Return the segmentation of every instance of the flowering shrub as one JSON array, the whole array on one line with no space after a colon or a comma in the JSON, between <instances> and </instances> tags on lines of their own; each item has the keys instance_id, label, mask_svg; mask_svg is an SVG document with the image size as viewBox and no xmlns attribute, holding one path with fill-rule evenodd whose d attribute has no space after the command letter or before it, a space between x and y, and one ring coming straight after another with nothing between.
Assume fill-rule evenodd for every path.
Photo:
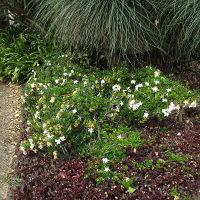
<instances>
[{"instance_id":1,"label":"flowering shrub","mask_svg":"<svg viewBox=\"0 0 200 200\"><path fill-rule=\"evenodd\" d=\"M185 87L181 86L178 82L174 82L167 78L158 70L150 66L145 68L135 70L133 73L129 73L128 69L123 65L113 68L112 70L102 71L93 67L87 68L83 68L69 62L62 63L62 56L59 63L53 68L50 61L46 61L48 66L44 74L34 74L27 84L25 90L24 106L30 115L28 121L27 131L31 131L31 135L27 140L22 142L20 148L25 155L28 149L37 152L39 148L47 151L54 156L55 160L59 155L75 150L80 152L93 140L99 139L100 141L104 140L107 142L112 141L111 135L122 126L120 129L122 133L116 134L115 137L134 138L132 143L127 142L128 145L132 145L132 147L137 148L141 141L133 137L133 122L143 123L153 117L157 117L161 119L168 117L182 114L183 109L197 106L196 99L197 95L192 93ZM125 127L130 127L127 131Z\"/></svg>"}]
</instances>

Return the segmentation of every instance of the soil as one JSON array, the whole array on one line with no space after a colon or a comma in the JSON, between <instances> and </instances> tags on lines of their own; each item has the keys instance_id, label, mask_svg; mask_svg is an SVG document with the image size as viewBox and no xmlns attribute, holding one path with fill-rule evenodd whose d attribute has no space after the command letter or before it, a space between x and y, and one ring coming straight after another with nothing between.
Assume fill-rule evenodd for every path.
<instances>
[{"instance_id":1,"label":"soil","mask_svg":"<svg viewBox=\"0 0 200 200\"><path fill-rule=\"evenodd\" d=\"M15 158L15 150L20 131L21 121L21 86L16 85L12 84L7 84L0 82L0 199L3 200L8 200L9 198L9 187L13 181L12 180L12 173L13 171L12 166L13 158Z\"/></svg>"}]
</instances>

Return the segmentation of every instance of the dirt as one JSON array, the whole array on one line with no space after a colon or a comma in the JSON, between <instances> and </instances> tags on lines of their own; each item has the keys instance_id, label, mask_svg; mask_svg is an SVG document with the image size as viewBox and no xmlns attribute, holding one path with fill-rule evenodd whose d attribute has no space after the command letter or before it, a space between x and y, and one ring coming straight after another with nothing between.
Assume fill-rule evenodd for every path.
<instances>
[{"instance_id":1,"label":"dirt","mask_svg":"<svg viewBox=\"0 0 200 200\"><path fill-rule=\"evenodd\" d=\"M15 150L20 131L21 119L21 86L20 86L13 84L7 84L0 82L0 199L3 200L8 200L9 198L9 187L12 182L13 182L12 175L13 170L12 167L13 158L15 158Z\"/></svg>"}]
</instances>

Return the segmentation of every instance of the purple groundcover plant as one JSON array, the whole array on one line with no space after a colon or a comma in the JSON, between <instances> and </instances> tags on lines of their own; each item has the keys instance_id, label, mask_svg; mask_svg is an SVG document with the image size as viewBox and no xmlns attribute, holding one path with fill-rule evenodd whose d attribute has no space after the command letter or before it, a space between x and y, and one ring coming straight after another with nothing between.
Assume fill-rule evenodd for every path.
<instances>
[{"instance_id":1,"label":"purple groundcover plant","mask_svg":"<svg viewBox=\"0 0 200 200\"><path fill-rule=\"evenodd\" d=\"M141 138L145 139L144 144L135 151L132 147L126 147L126 154L127 158L120 162L115 163L104 158L104 162L109 162L109 169L119 174L123 174L127 181L134 177L133 185L134 191L130 192L126 189L126 185L121 184L113 179L109 179L98 184L96 183L97 174L94 174L88 178L85 178L87 171L89 161L95 163L98 161L90 156L84 158L78 157L70 160L62 159L55 160L42 153L38 154L31 152L25 155L19 150L16 165L16 175L24 180L22 184L12 189L13 195L12 199L18 200L47 199L98 199L132 199L145 200L188 199L194 197L200 185L200 160L199 156L200 152L200 134L199 136L200 122L199 120L193 120L189 123L182 123L176 124L169 121L164 121L159 124L163 129L153 125L142 130ZM22 133L21 140L27 137ZM182 155L180 158L174 155Z\"/></svg>"}]
</instances>

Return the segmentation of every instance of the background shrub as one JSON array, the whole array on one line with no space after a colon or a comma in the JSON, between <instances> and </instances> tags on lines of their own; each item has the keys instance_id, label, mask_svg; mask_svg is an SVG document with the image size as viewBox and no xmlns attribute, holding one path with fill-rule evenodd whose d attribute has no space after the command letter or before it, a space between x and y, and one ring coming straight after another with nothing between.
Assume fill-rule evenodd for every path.
<instances>
[{"instance_id":1,"label":"background shrub","mask_svg":"<svg viewBox=\"0 0 200 200\"><path fill-rule=\"evenodd\" d=\"M40 36L36 34L24 31L25 32L21 32L21 30L16 28L9 29L0 32L0 80L11 80L17 82L23 82L27 80L30 76L33 70L42 70L38 68L40 68L43 63L43 58L51 55L57 51L55 46L51 43L45 40Z\"/></svg>"}]
</instances>

